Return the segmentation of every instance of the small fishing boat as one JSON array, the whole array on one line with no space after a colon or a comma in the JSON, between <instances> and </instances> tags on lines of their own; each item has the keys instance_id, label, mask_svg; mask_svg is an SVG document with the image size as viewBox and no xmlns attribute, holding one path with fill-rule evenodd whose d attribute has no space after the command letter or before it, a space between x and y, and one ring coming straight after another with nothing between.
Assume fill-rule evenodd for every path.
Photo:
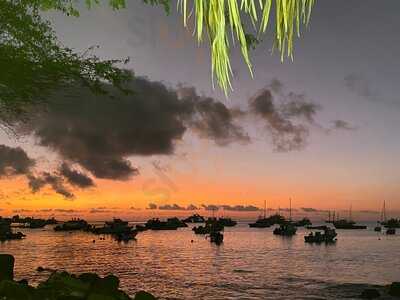
<instances>
[{"instance_id":1,"label":"small fishing boat","mask_svg":"<svg viewBox=\"0 0 400 300\"><path fill-rule=\"evenodd\" d=\"M188 227L188 226L185 222L180 220L176 217L172 218L168 218L167 221L170 224L176 225L179 229L180 228Z\"/></svg>"},{"instance_id":2,"label":"small fishing boat","mask_svg":"<svg viewBox=\"0 0 400 300\"><path fill-rule=\"evenodd\" d=\"M273 234L277 235L286 236L292 236L296 234L297 229L292 223L288 222L288 223L280 225L280 226L274 229Z\"/></svg>"},{"instance_id":3,"label":"small fishing boat","mask_svg":"<svg viewBox=\"0 0 400 300\"><path fill-rule=\"evenodd\" d=\"M183 220L184 223L205 223L205 221L206 221L204 217L198 214L195 214Z\"/></svg>"},{"instance_id":4,"label":"small fishing boat","mask_svg":"<svg viewBox=\"0 0 400 300\"><path fill-rule=\"evenodd\" d=\"M23 239L25 236L24 234L20 232L14 233L11 229L11 223L7 220L8 221L0 219L0 241L19 240Z\"/></svg>"},{"instance_id":5,"label":"small fishing boat","mask_svg":"<svg viewBox=\"0 0 400 300\"><path fill-rule=\"evenodd\" d=\"M273 234L277 235L286 236L292 236L296 234L297 230L297 228L292 221L292 206L291 197L289 200L290 205L289 212L289 220L281 224L280 225L280 226L274 229Z\"/></svg>"},{"instance_id":6,"label":"small fishing boat","mask_svg":"<svg viewBox=\"0 0 400 300\"><path fill-rule=\"evenodd\" d=\"M113 219L113 221L107 221L103 227L97 227L91 229L92 233L97 234L117 234L115 235L122 234L128 234L132 232L133 231L133 227L128 225L128 222L124 221L120 219Z\"/></svg>"},{"instance_id":7,"label":"small fishing boat","mask_svg":"<svg viewBox=\"0 0 400 300\"><path fill-rule=\"evenodd\" d=\"M147 229L156 230L177 230L180 226L174 222L164 221L159 220L158 218L154 218L147 221L145 225Z\"/></svg>"},{"instance_id":8,"label":"small fishing boat","mask_svg":"<svg viewBox=\"0 0 400 300\"><path fill-rule=\"evenodd\" d=\"M91 227L85 220L79 219L73 219L71 220L66 222L60 225L58 225L55 227L54 228L55 231L74 231L85 230L89 230L92 228Z\"/></svg>"},{"instance_id":9,"label":"small fishing boat","mask_svg":"<svg viewBox=\"0 0 400 300\"><path fill-rule=\"evenodd\" d=\"M256 222L252 223L248 223L249 227L254 228L267 228L271 226L270 220L266 218L259 218Z\"/></svg>"},{"instance_id":10,"label":"small fishing boat","mask_svg":"<svg viewBox=\"0 0 400 300\"><path fill-rule=\"evenodd\" d=\"M383 227L390 228L400 228L400 219L396 219L392 218L393 219L390 219L385 222L381 223L381 224L385 226Z\"/></svg>"},{"instance_id":11,"label":"small fishing boat","mask_svg":"<svg viewBox=\"0 0 400 300\"><path fill-rule=\"evenodd\" d=\"M263 216L260 216L257 220L257 221L253 223L248 223L249 227L254 228L267 228L271 226L271 221L269 217L268 219L266 215L267 209L266 199L264 202L264 211Z\"/></svg>"},{"instance_id":12,"label":"small fishing boat","mask_svg":"<svg viewBox=\"0 0 400 300\"><path fill-rule=\"evenodd\" d=\"M312 232L308 235L304 236L305 242L308 243L332 243L336 242L336 238L337 234L335 230L328 227L326 227L323 232L318 231L314 233L315 232Z\"/></svg>"},{"instance_id":13,"label":"small fishing boat","mask_svg":"<svg viewBox=\"0 0 400 300\"><path fill-rule=\"evenodd\" d=\"M312 223L309 218L304 218L300 220L293 223L294 226L298 227L311 226L312 224Z\"/></svg>"},{"instance_id":14,"label":"small fishing boat","mask_svg":"<svg viewBox=\"0 0 400 300\"><path fill-rule=\"evenodd\" d=\"M219 218L218 221L222 226L227 227L232 227L237 225L237 221L232 220L231 218Z\"/></svg>"},{"instance_id":15,"label":"small fishing boat","mask_svg":"<svg viewBox=\"0 0 400 300\"><path fill-rule=\"evenodd\" d=\"M395 235L396 233L396 229L394 228L389 228L386 230L386 234L389 235Z\"/></svg>"},{"instance_id":16,"label":"small fishing boat","mask_svg":"<svg viewBox=\"0 0 400 300\"><path fill-rule=\"evenodd\" d=\"M213 232L217 232L224 230L224 226L219 222L215 219L212 219L210 218L205 225L206 226L201 226L193 227L192 231L193 230L195 234L210 234Z\"/></svg>"},{"instance_id":17,"label":"small fishing boat","mask_svg":"<svg viewBox=\"0 0 400 300\"><path fill-rule=\"evenodd\" d=\"M334 225L336 229L348 229L346 230L355 229L367 229L367 226L363 225L357 225L354 221L343 219L341 220L336 221L332 224Z\"/></svg>"},{"instance_id":18,"label":"small fishing boat","mask_svg":"<svg viewBox=\"0 0 400 300\"><path fill-rule=\"evenodd\" d=\"M367 229L367 226L363 225L357 225L355 221L352 220L352 206L350 206L349 215L349 220L343 219L337 220L333 222L334 227L337 229L355 230L356 229Z\"/></svg>"}]
</instances>

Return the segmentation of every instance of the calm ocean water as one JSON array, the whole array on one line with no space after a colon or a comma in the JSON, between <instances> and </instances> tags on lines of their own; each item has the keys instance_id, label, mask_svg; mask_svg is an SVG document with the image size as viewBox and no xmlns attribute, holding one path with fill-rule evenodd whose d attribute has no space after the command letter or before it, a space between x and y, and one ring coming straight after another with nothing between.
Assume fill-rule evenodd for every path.
<instances>
[{"instance_id":1,"label":"calm ocean water","mask_svg":"<svg viewBox=\"0 0 400 300\"><path fill-rule=\"evenodd\" d=\"M400 281L400 235L392 236L379 235L373 231L373 224L368 230L338 231L338 242L334 245L305 245L303 236L307 233L307 229L300 229L295 237L285 238L272 235L272 229L259 229L249 228L244 222L235 227L226 229L224 243L220 247L212 244L202 236L195 236L189 227L175 231L149 231L138 234L137 240L126 244L117 242L110 238L101 241L98 236L84 233L56 233L50 228L38 230L24 230L28 237L22 241L13 241L0 244L0 253L10 253L16 257L16 275L18 279L27 278L33 285L46 278L47 274L40 274L35 271L38 266L56 269L63 269L73 273L96 272L102 275L112 273L120 277L122 288L130 294L138 290L147 290L164 299L351 299L356 297L367 284L387 284L393 281Z\"/></svg>"}]
</instances>

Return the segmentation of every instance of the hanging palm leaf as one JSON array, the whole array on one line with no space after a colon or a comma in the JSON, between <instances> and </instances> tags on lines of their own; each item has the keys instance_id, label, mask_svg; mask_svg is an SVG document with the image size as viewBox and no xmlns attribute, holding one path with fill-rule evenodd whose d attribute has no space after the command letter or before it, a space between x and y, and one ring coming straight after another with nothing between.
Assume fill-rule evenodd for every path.
<instances>
[{"instance_id":1,"label":"hanging palm leaf","mask_svg":"<svg viewBox=\"0 0 400 300\"><path fill-rule=\"evenodd\" d=\"M240 6L237 0L177 0L184 19L184 26L187 26L187 20L189 15L193 15L195 19L197 41L202 42L204 32L207 32L210 45L211 55L211 65L213 76L215 75L220 86L226 93L231 86L231 81L232 71L230 61L230 45L228 37L230 29L232 35L233 41L238 40L243 58L249 69L252 76L252 65L249 56L249 42L241 18L243 16L249 16L254 27L258 29L259 34L265 33L268 28L270 20L270 15L273 10L273 2L275 2L275 45L281 53L282 61L286 55L293 59L293 40L295 35L300 36L300 30L301 24L308 24L315 0L241 0ZM191 4L192 14L187 13ZM259 22L258 11L262 15Z\"/></svg>"}]
</instances>

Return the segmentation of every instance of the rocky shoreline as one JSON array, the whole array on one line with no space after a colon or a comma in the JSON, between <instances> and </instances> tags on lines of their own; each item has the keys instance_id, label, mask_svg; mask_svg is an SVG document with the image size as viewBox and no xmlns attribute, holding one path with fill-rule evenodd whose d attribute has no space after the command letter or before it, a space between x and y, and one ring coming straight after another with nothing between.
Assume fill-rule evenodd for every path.
<instances>
[{"instance_id":1,"label":"rocky shoreline","mask_svg":"<svg viewBox=\"0 0 400 300\"><path fill-rule=\"evenodd\" d=\"M105 277L101 277L93 273L85 273L78 275L70 274L66 272L61 272L53 271L47 280L41 283L36 287L30 286L26 280L14 281L14 257L6 254L0 254L0 299L5 300L155 300L156 298L149 293L142 291L137 292L133 298L128 295L119 288L119 278L113 275L109 275Z\"/></svg>"}]
</instances>

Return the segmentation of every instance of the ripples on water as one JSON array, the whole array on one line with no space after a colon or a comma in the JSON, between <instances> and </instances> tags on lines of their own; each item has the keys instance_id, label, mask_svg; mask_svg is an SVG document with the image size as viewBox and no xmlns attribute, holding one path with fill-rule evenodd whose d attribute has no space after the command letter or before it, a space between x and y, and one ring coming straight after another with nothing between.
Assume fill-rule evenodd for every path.
<instances>
[{"instance_id":1,"label":"ripples on water","mask_svg":"<svg viewBox=\"0 0 400 300\"><path fill-rule=\"evenodd\" d=\"M22 241L13 241L0 244L0 252L13 254L16 258L15 274L18 279L26 278L34 285L46 278L46 274L40 274L35 271L38 266L56 269L64 269L72 273L95 272L104 275L112 273L120 277L122 289L132 294L138 290L146 290L166 299L335 299L350 298L359 294L366 284L386 284L400 279L400 259L398 253L400 246L400 236L389 236L379 235L371 230L338 231L338 242L334 245L310 245L304 243L303 237L306 233L306 229L300 229L294 238L284 238L272 235L272 229L251 229L244 223L232 228L225 229L224 245L218 246L212 244L202 236L195 236L189 227L173 231L148 231L139 234L136 241L125 244L119 243L108 237L103 241L97 236L80 232L74 233L53 232L51 228L40 230L24 230L28 237Z\"/></svg>"}]
</instances>

